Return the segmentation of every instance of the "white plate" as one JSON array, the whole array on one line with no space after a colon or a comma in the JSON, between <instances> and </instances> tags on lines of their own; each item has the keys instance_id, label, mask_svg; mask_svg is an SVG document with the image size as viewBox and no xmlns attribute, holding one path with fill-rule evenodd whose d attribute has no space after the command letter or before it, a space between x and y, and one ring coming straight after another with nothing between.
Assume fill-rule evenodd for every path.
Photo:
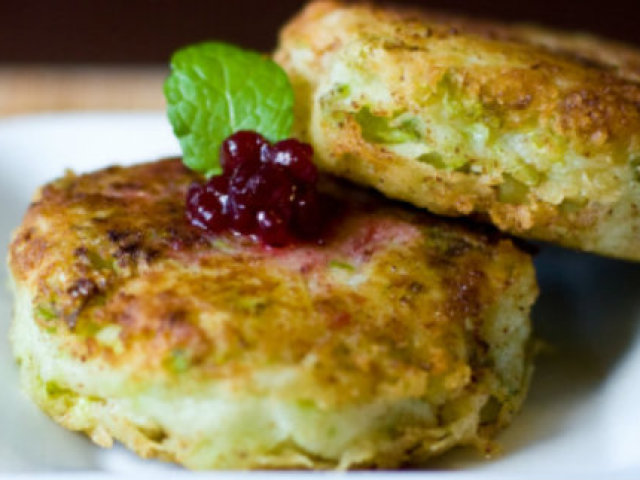
<instances>
[{"instance_id":1,"label":"white plate","mask_svg":"<svg viewBox=\"0 0 640 480\"><path fill-rule=\"evenodd\" d=\"M534 312L535 331L553 347L539 359L529 398L514 424L498 438L504 448L502 457L486 461L470 451L456 451L437 461L429 471L349 474L361 478L459 478L640 479L640 266L546 247L536 259L542 294ZM127 164L177 153L179 148L162 113L135 114L95 113L12 118L0 121L0 250L5 253L11 230L17 226L35 187L63 173L65 168L84 171L115 163ZM18 390L17 375L6 340L12 300L4 287L0 294L0 476L21 473L39 478L67 478L72 470L81 478L100 478L111 471L133 477L172 478L194 475L158 462L140 460L120 447L101 451L82 436L65 431L42 414ZM220 478L275 478L278 474L210 474L195 475ZM291 473L290 478L309 477L313 474ZM3 268L0 282L6 285L6 273Z\"/></svg>"}]
</instances>

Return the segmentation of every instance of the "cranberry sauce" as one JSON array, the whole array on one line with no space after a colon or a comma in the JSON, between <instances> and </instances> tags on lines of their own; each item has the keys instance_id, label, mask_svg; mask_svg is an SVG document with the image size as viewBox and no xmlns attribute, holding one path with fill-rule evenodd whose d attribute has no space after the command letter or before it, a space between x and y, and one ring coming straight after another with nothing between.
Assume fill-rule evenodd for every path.
<instances>
[{"instance_id":1,"label":"cranberry sauce","mask_svg":"<svg viewBox=\"0 0 640 480\"><path fill-rule=\"evenodd\" d=\"M316 188L319 173L312 161L313 151L311 146L294 139L285 140L272 144L259 134L249 131L239 131L226 139L221 148L220 160L223 171L221 175L213 177L204 184L195 183L188 189L186 215L191 224L210 233L228 231L252 236L269 246L283 246L297 240L318 240L323 231L329 212L327 207L331 200L319 193Z\"/></svg>"}]
</instances>

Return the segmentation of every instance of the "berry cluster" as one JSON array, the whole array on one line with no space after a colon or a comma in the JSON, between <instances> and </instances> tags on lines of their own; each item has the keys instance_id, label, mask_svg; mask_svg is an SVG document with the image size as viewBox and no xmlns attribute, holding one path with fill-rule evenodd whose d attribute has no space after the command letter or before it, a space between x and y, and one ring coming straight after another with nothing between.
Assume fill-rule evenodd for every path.
<instances>
[{"instance_id":1,"label":"berry cluster","mask_svg":"<svg viewBox=\"0 0 640 480\"><path fill-rule=\"evenodd\" d=\"M326 212L323 208L324 201L315 188L319 173L312 161L313 148L292 138L273 144L257 133L249 131L239 131L226 139L221 148L220 162L224 172L203 184L194 183L187 193L187 218L193 225L212 233L230 230L241 234L254 236L267 245L283 246L297 239L310 240L319 238L325 223Z\"/></svg>"}]
</instances>

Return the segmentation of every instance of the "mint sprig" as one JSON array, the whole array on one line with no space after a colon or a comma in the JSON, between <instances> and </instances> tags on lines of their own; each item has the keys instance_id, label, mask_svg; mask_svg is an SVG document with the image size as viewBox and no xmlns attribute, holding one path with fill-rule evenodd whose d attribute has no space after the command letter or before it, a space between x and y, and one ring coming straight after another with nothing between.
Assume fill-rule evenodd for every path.
<instances>
[{"instance_id":1,"label":"mint sprig","mask_svg":"<svg viewBox=\"0 0 640 480\"><path fill-rule=\"evenodd\" d=\"M225 43L208 42L185 47L175 52L171 60L171 72L164 85L164 91L168 106L168 117L181 146L185 166L209 176L222 172L219 161L220 146L225 138L238 130L255 130L271 141L277 141L288 137L293 123L293 111L294 95L292 86L285 72L276 63L256 52L248 51Z\"/></svg>"}]
</instances>

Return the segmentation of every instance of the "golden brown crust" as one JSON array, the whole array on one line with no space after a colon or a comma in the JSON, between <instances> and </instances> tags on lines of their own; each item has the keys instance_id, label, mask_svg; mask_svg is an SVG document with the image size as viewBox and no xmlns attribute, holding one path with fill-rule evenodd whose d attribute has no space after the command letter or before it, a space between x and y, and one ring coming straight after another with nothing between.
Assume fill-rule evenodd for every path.
<instances>
[{"instance_id":1,"label":"golden brown crust","mask_svg":"<svg viewBox=\"0 0 640 480\"><path fill-rule=\"evenodd\" d=\"M407 396L407 389L420 396L427 382L449 381L449 385L468 386L468 357L482 361L486 353L480 331L488 313L522 277L533 278L529 257L496 232L471 229L373 200L357 201L324 246L309 245L269 250L231 236L212 240L189 226L182 216L185 188L196 178L175 159L128 168L113 168L83 176L70 175L44 187L38 199L32 204L10 247L10 266L17 284L31 292L38 324L66 343L69 354L82 361L98 359L114 366L130 368L145 376L160 374L171 378L176 368L195 378L226 379L245 385L256 365L296 364L311 355L316 358L308 385L296 385L296 394L307 387L321 403L334 404L377 397ZM118 346L101 342L96 332L113 325L118 327ZM534 293L530 289L519 302L528 306ZM478 335L478 342L467 343L468 334ZM481 350L472 354L467 350L472 344Z\"/></svg>"},{"instance_id":2,"label":"golden brown crust","mask_svg":"<svg viewBox=\"0 0 640 480\"><path fill-rule=\"evenodd\" d=\"M275 58L287 69L297 90L299 134L314 143L321 168L376 188L388 195L446 215L476 214L511 233L614 256L640 259L638 166L640 153L640 53L632 48L584 35L563 34L529 26L512 26L422 11L378 8L369 5L319 1L311 4L283 30ZM450 162L444 168L409 158L393 145L367 140L357 114L367 107L377 118L394 119L398 112L418 117L427 125L419 127L420 143ZM349 94L340 90L343 77ZM447 141L443 141L439 130L446 131Z\"/></svg>"},{"instance_id":3,"label":"golden brown crust","mask_svg":"<svg viewBox=\"0 0 640 480\"><path fill-rule=\"evenodd\" d=\"M42 188L10 245L9 264L17 292L11 343L21 366L22 386L43 410L68 429L86 432L99 445L110 446L115 438L142 455L174 460L190 468L322 468L391 467L422 462L456 445L473 445L488 452L493 434L507 425L524 400L530 375L529 310L537 293L531 257L494 229L445 220L396 204L325 177L320 188L342 199L343 210L322 245L304 243L274 250L228 234L210 237L189 225L183 216L187 186L199 178L176 159L123 168L116 167L81 176L70 174Z\"/></svg>"}]
</instances>

